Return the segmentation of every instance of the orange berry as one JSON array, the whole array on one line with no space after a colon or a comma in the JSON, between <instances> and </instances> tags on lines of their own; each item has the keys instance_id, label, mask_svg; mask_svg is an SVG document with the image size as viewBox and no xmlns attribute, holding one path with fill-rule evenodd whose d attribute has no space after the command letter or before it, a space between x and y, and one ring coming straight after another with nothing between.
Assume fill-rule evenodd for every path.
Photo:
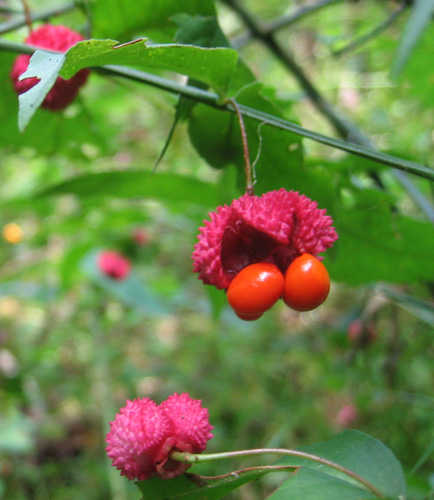
<instances>
[{"instance_id":1,"label":"orange berry","mask_svg":"<svg viewBox=\"0 0 434 500\"><path fill-rule=\"evenodd\" d=\"M245 267L237 274L230 284L227 290L227 298L229 303L239 317L245 320L252 320L257 319L267 310L271 308L280 297L283 291L284 279L283 275L276 265L269 263L256 263Z\"/></svg>"},{"instance_id":2,"label":"orange berry","mask_svg":"<svg viewBox=\"0 0 434 500\"><path fill-rule=\"evenodd\" d=\"M21 242L23 238L23 232L22 228L16 223L12 222L7 224L3 227L2 232L4 238L7 242L12 244L16 244Z\"/></svg>"},{"instance_id":3,"label":"orange berry","mask_svg":"<svg viewBox=\"0 0 434 500\"><path fill-rule=\"evenodd\" d=\"M292 261L286 272L283 293L283 299L287 306L298 311L309 311L314 309L323 303L327 298L330 288L330 280L328 272L324 265L315 257L306 253Z\"/></svg>"}]
</instances>

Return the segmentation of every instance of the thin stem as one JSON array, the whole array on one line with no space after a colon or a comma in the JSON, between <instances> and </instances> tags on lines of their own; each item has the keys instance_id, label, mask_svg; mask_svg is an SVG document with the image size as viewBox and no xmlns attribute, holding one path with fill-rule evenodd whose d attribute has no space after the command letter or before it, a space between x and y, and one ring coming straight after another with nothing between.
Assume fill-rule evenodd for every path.
<instances>
[{"instance_id":1,"label":"thin stem","mask_svg":"<svg viewBox=\"0 0 434 500\"><path fill-rule=\"evenodd\" d=\"M390 14L388 18L377 26L367 33L355 39L340 49L332 51L334 56L338 56L356 49L365 44L373 38L381 33L387 29L399 16L403 12L406 7L406 4L401 4L399 8Z\"/></svg>"},{"instance_id":2,"label":"thin stem","mask_svg":"<svg viewBox=\"0 0 434 500\"><path fill-rule=\"evenodd\" d=\"M23 7L25 18L25 22L28 28L29 32L29 35L32 31L32 25L31 14L29 6L27 2L27 0L21 0Z\"/></svg>"},{"instance_id":3,"label":"thin stem","mask_svg":"<svg viewBox=\"0 0 434 500\"><path fill-rule=\"evenodd\" d=\"M242 474L254 471L271 471L275 472L280 471L286 471L290 469L299 469L299 466L289 466L291 465L283 466L279 466L260 466L250 467L220 475L216 476L209 476L195 475L200 479L206 481L219 480L224 479L230 477L236 477Z\"/></svg>"},{"instance_id":4,"label":"thin stem","mask_svg":"<svg viewBox=\"0 0 434 500\"><path fill-rule=\"evenodd\" d=\"M385 495L367 480L350 470L338 464L323 458L302 451L276 448L263 448L259 449L243 450L210 454L192 454L184 452L172 451L170 457L175 460L186 463L199 463L230 458L256 455L271 454L276 454L296 457L306 459L334 469L350 477L365 487L369 491L381 499L386 499Z\"/></svg>"},{"instance_id":5,"label":"thin stem","mask_svg":"<svg viewBox=\"0 0 434 500\"><path fill-rule=\"evenodd\" d=\"M315 12L322 8L334 3L341 2L344 0L320 0L310 5L300 7L292 13L284 15L270 21L262 26L261 30L264 36L268 36L283 28L295 23L305 16ZM232 46L239 48L249 42L252 37L252 33L244 33L231 39Z\"/></svg>"},{"instance_id":6,"label":"thin stem","mask_svg":"<svg viewBox=\"0 0 434 500\"><path fill-rule=\"evenodd\" d=\"M29 15L30 22L34 22L48 19L54 16L57 16L72 10L76 8L75 4L76 3L72 2L61 7L57 7L45 10L35 14ZM27 23L26 17L16 20L7 22L0 24L0 34L4 34L8 32L13 31L22 27L26 25Z\"/></svg>"},{"instance_id":7,"label":"thin stem","mask_svg":"<svg viewBox=\"0 0 434 500\"><path fill-rule=\"evenodd\" d=\"M243 151L245 166L246 188L246 193L250 195L254 195L254 190L252 178L252 167L251 165L249 151L247 135L242 114L240 110L239 106L234 99L230 99L230 102L235 109L238 120L240 127L241 134L243 147Z\"/></svg>"},{"instance_id":8,"label":"thin stem","mask_svg":"<svg viewBox=\"0 0 434 500\"><path fill-rule=\"evenodd\" d=\"M399 158L350 142L326 136L304 128L294 123L243 105L237 104L244 117L248 117L276 128L287 131L337 149L362 157L429 180L434 181L434 169L420 165L416 163ZM219 95L193 86L181 84L153 74L126 67L108 65L95 70L99 73L114 76L118 76L143 83L176 94L180 94L220 110L236 113L235 107L229 102L221 104ZM0 38L0 48L11 52L32 54L38 48Z\"/></svg>"}]
</instances>

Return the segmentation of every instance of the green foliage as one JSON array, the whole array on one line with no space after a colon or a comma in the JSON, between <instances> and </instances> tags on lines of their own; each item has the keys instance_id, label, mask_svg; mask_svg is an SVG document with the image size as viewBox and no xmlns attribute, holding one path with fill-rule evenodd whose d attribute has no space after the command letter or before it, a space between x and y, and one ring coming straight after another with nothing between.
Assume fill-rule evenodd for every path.
<instances>
[{"instance_id":1,"label":"green foliage","mask_svg":"<svg viewBox=\"0 0 434 500\"><path fill-rule=\"evenodd\" d=\"M24 130L36 110L54 84L58 76L68 79L84 68L108 65L127 65L135 67L156 68L174 71L200 80L214 88L222 97L225 93L237 61L237 53L231 49L217 48L208 50L198 47L172 44L161 46L147 46L143 40L139 40L121 45L113 40L87 40L76 44L64 54L52 54L41 51L36 51L31 60L28 69L20 78L37 77L40 81L27 92L20 96L19 129Z\"/></svg>"},{"instance_id":2,"label":"green foliage","mask_svg":"<svg viewBox=\"0 0 434 500\"><path fill-rule=\"evenodd\" d=\"M172 392L188 392L208 406L215 437L209 444L210 453L264 446L302 450L336 463L363 477L389 499L423 500L432 495L433 423L432 373L433 281L432 179L434 119L432 93L432 2L409 2L407 22L397 22L363 42L362 36L397 9L393 2L328 2L285 28L285 22L297 9L278 0L215 3L210 0L107 1L77 2L76 8L53 15L57 0L29 3L33 14L49 7L50 21L85 31L91 36L62 55L36 50L26 75L40 77L39 84L17 100L8 75L16 52L26 51L21 31L10 31L10 22L25 19L8 11L20 3L7 1L1 11L0 65L1 227L14 220L22 227L24 236L16 245L0 238L0 497L18 499L136 499L141 493L105 461L104 438L108 424L126 400L139 396L161 401ZM333 283L327 304L310 313L293 313L281 302L256 322L243 322L228 308L225 292L203 284L192 274L191 254L200 227L218 205L228 204L245 191L245 158L233 98L243 113L251 161L256 169L255 194L283 187L308 195L332 217L340 238L324 258ZM267 464L291 466L277 473L263 468L264 458L247 457L193 465L190 475L168 480L153 479L138 484L144 498L350 500L378 498L369 488L328 466L290 456L276 461L274 454ZM38 108L59 75L66 79L87 66L92 74L74 103L60 114ZM114 281L98 271L97 253L108 248L120 251L132 261L133 273L124 281ZM246 14L254 13L265 32L233 50L230 40L240 41ZM352 125L340 139L324 108L346 116ZM356 319L373 338L351 339L347 332ZM330 52L351 40L361 40L354 51L333 57ZM391 168L412 172L410 184L396 181ZM294 64L277 57L272 43L279 45ZM341 409L356 409L351 421L342 422ZM373 149L355 126L361 127L380 150ZM400 80L389 81L390 70L402 71ZM312 106L310 81L320 101ZM276 18L279 32L267 35Z\"/></svg>"}]
</instances>

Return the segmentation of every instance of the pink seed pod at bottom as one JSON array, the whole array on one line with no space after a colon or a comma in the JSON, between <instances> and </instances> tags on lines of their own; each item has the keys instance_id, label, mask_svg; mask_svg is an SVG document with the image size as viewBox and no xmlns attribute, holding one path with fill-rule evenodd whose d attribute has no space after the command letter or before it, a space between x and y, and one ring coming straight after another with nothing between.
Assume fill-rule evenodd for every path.
<instances>
[{"instance_id":1,"label":"pink seed pod at bottom","mask_svg":"<svg viewBox=\"0 0 434 500\"><path fill-rule=\"evenodd\" d=\"M213 428L209 423L208 410L201 406L201 401L192 399L187 393L179 395L175 393L158 406L148 398L138 398L133 401L128 401L125 407L121 408L115 419L110 425L110 430L106 437L107 445L106 451L114 466L125 476L132 480L143 480L156 476L166 479L172 478L182 474L192 465L171 459L170 452L177 451L192 453L201 453L206 447L206 442L214 436L210 432Z\"/></svg>"}]
</instances>

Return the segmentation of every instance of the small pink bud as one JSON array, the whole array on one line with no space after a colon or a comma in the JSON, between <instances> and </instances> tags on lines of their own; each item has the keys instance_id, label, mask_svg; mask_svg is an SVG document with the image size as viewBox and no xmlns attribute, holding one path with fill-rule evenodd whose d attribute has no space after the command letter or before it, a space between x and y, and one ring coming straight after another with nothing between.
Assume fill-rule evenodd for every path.
<instances>
[{"instance_id":1,"label":"small pink bud","mask_svg":"<svg viewBox=\"0 0 434 500\"><path fill-rule=\"evenodd\" d=\"M359 417L359 412L356 406L352 404L348 404L343 406L339 411L335 419L335 423L337 427L342 428L349 428L355 424Z\"/></svg>"},{"instance_id":2,"label":"small pink bud","mask_svg":"<svg viewBox=\"0 0 434 500\"><path fill-rule=\"evenodd\" d=\"M98 266L101 272L106 275L114 279L119 280L125 279L129 275L131 268L131 264L128 259L117 252L113 251L103 251L98 257Z\"/></svg>"},{"instance_id":3,"label":"small pink bud","mask_svg":"<svg viewBox=\"0 0 434 500\"><path fill-rule=\"evenodd\" d=\"M149 244L150 240L150 236L147 230L143 228L136 228L133 233L133 238L137 245L141 246L145 246Z\"/></svg>"}]
</instances>

